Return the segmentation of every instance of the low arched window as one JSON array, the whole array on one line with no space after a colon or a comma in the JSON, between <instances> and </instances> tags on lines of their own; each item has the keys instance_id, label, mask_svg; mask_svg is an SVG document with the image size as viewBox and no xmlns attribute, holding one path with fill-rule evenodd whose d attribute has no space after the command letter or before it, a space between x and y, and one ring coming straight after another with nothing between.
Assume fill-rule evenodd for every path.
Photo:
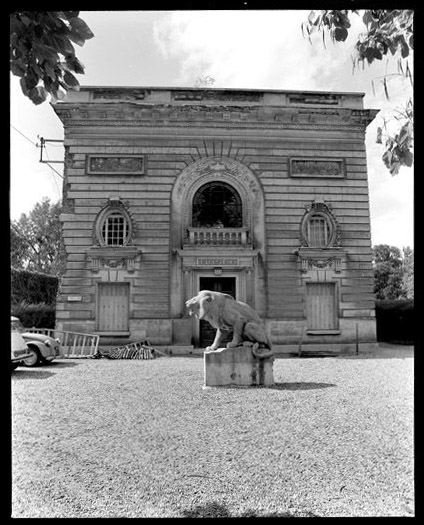
<instances>
[{"instance_id":1,"label":"low arched window","mask_svg":"<svg viewBox=\"0 0 424 525\"><path fill-rule=\"evenodd\" d=\"M329 206L322 201L314 201L307 208L301 222L301 245L305 247L314 248L327 248L340 246L340 233L338 225L332 212Z\"/></svg>"},{"instance_id":2,"label":"low arched window","mask_svg":"<svg viewBox=\"0 0 424 525\"><path fill-rule=\"evenodd\" d=\"M125 216L119 211L112 211L104 217L101 227L101 235L103 244L110 246L120 246L125 245L128 239L129 231L129 225Z\"/></svg>"},{"instance_id":3,"label":"low arched window","mask_svg":"<svg viewBox=\"0 0 424 525\"><path fill-rule=\"evenodd\" d=\"M192 214L192 226L199 228L203 227L208 228L240 228L243 226L242 203L240 196L236 190L228 184L221 182L212 182L204 185L196 192L193 199Z\"/></svg>"},{"instance_id":4,"label":"low arched window","mask_svg":"<svg viewBox=\"0 0 424 525\"><path fill-rule=\"evenodd\" d=\"M307 239L309 247L324 248L328 246L331 235L331 227L329 223L327 218L322 214L313 214L308 218L307 223Z\"/></svg>"},{"instance_id":5,"label":"low arched window","mask_svg":"<svg viewBox=\"0 0 424 525\"><path fill-rule=\"evenodd\" d=\"M133 228L131 218L123 203L120 199L110 199L109 204L103 208L96 218L94 225L94 233L97 244L101 246L127 246L130 242L133 232Z\"/></svg>"}]
</instances>

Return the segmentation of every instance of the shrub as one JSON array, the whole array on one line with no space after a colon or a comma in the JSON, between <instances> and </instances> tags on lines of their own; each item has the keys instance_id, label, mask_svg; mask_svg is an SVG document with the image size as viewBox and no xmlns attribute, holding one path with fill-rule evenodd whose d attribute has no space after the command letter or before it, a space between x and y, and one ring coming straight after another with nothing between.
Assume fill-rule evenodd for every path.
<instances>
[{"instance_id":1,"label":"shrub","mask_svg":"<svg viewBox=\"0 0 424 525\"><path fill-rule=\"evenodd\" d=\"M18 304L12 305L11 310L11 315L18 317L25 328L55 328L55 305L43 303L33 304L21 302Z\"/></svg>"},{"instance_id":2,"label":"shrub","mask_svg":"<svg viewBox=\"0 0 424 525\"><path fill-rule=\"evenodd\" d=\"M377 340L387 342L412 344L415 338L414 327L414 299L399 299L397 300L376 300L376 307Z\"/></svg>"},{"instance_id":3,"label":"shrub","mask_svg":"<svg viewBox=\"0 0 424 525\"><path fill-rule=\"evenodd\" d=\"M22 302L34 304L41 303L45 303L49 305L55 304L59 285L59 279L55 276L24 270L20 270L11 268L11 304L18 304Z\"/></svg>"}]
</instances>

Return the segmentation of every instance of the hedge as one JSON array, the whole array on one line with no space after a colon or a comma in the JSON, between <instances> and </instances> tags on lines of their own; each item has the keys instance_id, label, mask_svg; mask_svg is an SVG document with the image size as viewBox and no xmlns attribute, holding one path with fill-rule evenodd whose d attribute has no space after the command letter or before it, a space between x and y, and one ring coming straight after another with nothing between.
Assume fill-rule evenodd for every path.
<instances>
[{"instance_id":1,"label":"hedge","mask_svg":"<svg viewBox=\"0 0 424 525\"><path fill-rule=\"evenodd\" d=\"M413 344L415 339L414 326L414 299L399 299L397 300L377 300L375 305L377 332L377 340L383 342Z\"/></svg>"},{"instance_id":2,"label":"hedge","mask_svg":"<svg viewBox=\"0 0 424 525\"><path fill-rule=\"evenodd\" d=\"M18 304L23 302L32 304L43 303L53 306L56 302L56 297L58 292L59 282L58 277L41 273L11 268L11 304Z\"/></svg>"},{"instance_id":3,"label":"hedge","mask_svg":"<svg viewBox=\"0 0 424 525\"><path fill-rule=\"evenodd\" d=\"M55 305L43 303L33 304L23 302L11 306L11 315L19 318L22 324L26 328L48 328L55 329Z\"/></svg>"}]
</instances>

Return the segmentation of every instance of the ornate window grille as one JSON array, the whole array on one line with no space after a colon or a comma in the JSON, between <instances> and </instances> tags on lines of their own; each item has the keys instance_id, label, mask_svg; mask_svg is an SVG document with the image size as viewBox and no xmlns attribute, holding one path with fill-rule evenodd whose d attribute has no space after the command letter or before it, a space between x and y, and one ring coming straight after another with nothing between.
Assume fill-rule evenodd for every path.
<instances>
[{"instance_id":1,"label":"ornate window grille","mask_svg":"<svg viewBox=\"0 0 424 525\"><path fill-rule=\"evenodd\" d=\"M192 226L196 228L239 228L243 227L242 203L240 196L236 190L228 184L220 182L210 182L201 187L196 193L193 198L192 217Z\"/></svg>"},{"instance_id":2,"label":"ornate window grille","mask_svg":"<svg viewBox=\"0 0 424 525\"><path fill-rule=\"evenodd\" d=\"M125 244L128 238L129 230L128 222L121 212L114 211L107 215L102 224L101 229L101 233L102 239L104 244L108 246L121 246Z\"/></svg>"},{"instance_id":3,"label":"ornate window grille","mask_svg":"<svg viewBox=\"0 0 424 525\"><path fill-rule=\"evenodd\" d=\"M93 229L93 237L94 245L112 247L120 247L132 245L132 240L134 233L134 227L132 219L127 209L127 205L123 203L120 198L109 198L107 202L97 216L94 222Z\"/></svg>"},{"instance_id":4,"label":"ornate window grille","mask_svg":"<svg viewBox=\"0 0 424 525\"><path fill-rule=\"evenodd\" d=\"M312 248L331 248L340 246L340 230L337 222L329 206L323 201L314 200L310 205L306 206L306 210L301 222L300 227L301 246Z\"/></svg>"},{"instance_id":5,"label":"ornate window grille","mask_svg":"<svg viewBox=\"0 0 424 525\"><path fill-rule=\"evenodd\" d=\"M340 273L343 251L340 245L340 229L330 207L322 200L315 200L311 204L306 206L306 210L300 225L300 247L293 253L300 258L301 266L301 271L306 272L311 269L315 268L319 269L332 268L336 273Z\"/></svg>"},{"instance_id":6,"label":"ornate window grille","mask_svg":"<svg viewBox=\"0 0 424 525\"><path fill-rule=\"evenodd\" d=\"M327 219L323 215L319 214L314 214L308 218L307 225L307 239L309 247L320 248L324 248L328 246L331 235L331 229Z\"/></svg>"}]
</instances>

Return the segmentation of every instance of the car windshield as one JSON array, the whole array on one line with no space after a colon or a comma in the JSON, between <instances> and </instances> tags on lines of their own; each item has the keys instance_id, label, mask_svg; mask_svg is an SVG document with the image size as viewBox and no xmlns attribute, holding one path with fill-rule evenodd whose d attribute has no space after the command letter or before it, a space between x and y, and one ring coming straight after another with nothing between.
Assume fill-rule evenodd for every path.
<instances>
[{"instance_id":1,"label":"car windshield","mask_svg":"<svg viewBox=\"0 0 424 525\"><path fill-rule=\"evenodd\" d=\"M20 321L21 320L11 320L11 331L16 332L22 333L26 331L25 330Z\"/></svg>"}]
</instances>

